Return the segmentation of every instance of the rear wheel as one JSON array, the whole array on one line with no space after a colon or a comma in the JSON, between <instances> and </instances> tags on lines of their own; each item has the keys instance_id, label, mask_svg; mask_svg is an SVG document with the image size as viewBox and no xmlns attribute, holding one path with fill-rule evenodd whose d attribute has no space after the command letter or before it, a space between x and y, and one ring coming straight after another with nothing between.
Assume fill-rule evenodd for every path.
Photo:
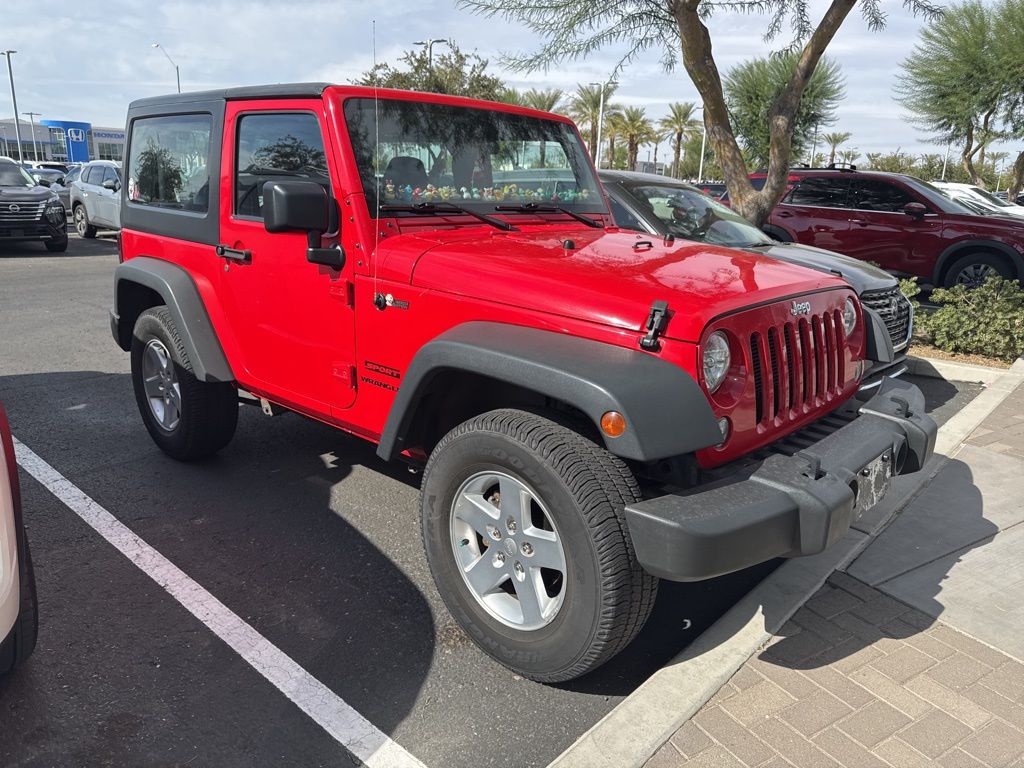
<instances>
[{"instance_id":1,"label":"rear wheel","mask_svg":"<svg viewBox=\"0 0 1024 768\"><path fill-rule=\"evenodd\" d=\"M20 600L20 610L15 624L8 636L0 642L0 674L4 674L21 665L32 653L36 645L38 629L38 615L36 585L30 551L24 529L17 532L20 539L18 549Z\"/></svg>"},{"instance_id":2,"label":"rear wheel","mask_svg":"<svg viewBox=\"0 0 1024 768\"><path fill-rule=\"evenodd\" d=\"M621 460L575 432L537 415L515 410L497 410L469 420L447 434L432 453L425 470L421 494L422 531L427 558L440 593L452 615L475 642L498 661L525 677L546 683L576 678L608 661L634 638L648 618L656 597L657 580L643 571L636 559L624 519L623 506L640 498L634 475Z\"/></svg>"},{"instance_id":3,"label":"rear wheel","mask_svg":"<svg viewBox=\"0 0 1024 768\"><path fill-rule=\"evenodd\" d=\"M971 253L959 258L951 265L946 273L945 282L946 287L952 287L958 285L964 285L969 288L978 288L990 277L998 276L1010 280L1016 276L1013 271L1003 258L994 254L984 251Z\"/></svg>"},{"instance_id":4,"label":"rear wheel","mask_svg":"<svg viewBox=\"0 0 1024 768\"><path fill-rule=\"evenodd\" d=\"M76 232L80 237L90 239L96 237L97 229L89 223L86 210L84 204L78 204L74 207L73 214L73 219Z\"/></svg>"},{"instance_id":5,"label":"rear wheel","mask_svg":"<svg viewBox=\"0 0 1024 768\"><path fill-rule=\"evenodd\" d=\"M203 382L196 378L183 346L177 329L166 307L160 306L145 311L139 316L134 329L131 353L132 380L138 406L144 422L153 440L165 452L178 460L191 460L211 455L230 443L237 425L238 411L237 389L231 384Z\"/></svg>"}]
</instances>

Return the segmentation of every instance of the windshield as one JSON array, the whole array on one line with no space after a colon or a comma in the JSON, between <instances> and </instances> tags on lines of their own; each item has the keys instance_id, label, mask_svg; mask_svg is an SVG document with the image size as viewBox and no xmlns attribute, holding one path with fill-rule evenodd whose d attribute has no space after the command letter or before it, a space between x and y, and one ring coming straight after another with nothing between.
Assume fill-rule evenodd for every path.
<instances>
[{"instance_id":1,"label":"windshield","mask_svg":"<svg viewBox=\"0 0 1024 768\"><path fill-rule=\"evenodd\" d=\"M497 207L532 203L563 206L579 213L605 213L606 208L585 151L574 129L566 123L498 111L401 100L352 98L344 102L345 117L371 216L375 215L377 204L453 203L482 212L493 212Z\"/></svg>"},{"instance_id":2,"label":"windshield","mask_svg":"<svg viewBox=\"0 0 1024 768\"><path fill-rule=\"evenodd\" d=\"M1000 208L1005 208L1014 207L1008 202L997 197L991 193L973 185L970 189L973 194L982 198L993 205Z\"/></svg>"},{"instance_id":3,"label":"windshield","mask_svg":"<svg viewBox=\"0 0 1024 768\"><path fill-rule=\"evenodd\" d=\"M7 187L33 187L37 186L36 180L18 165L3 162L0 166L0 186Z\"/></svg>"},{"instance_id":4,"label":"windshield","mask_svg":"<svg viewBox=\"0 0 1024 768\"><path fill-rule=\"evenodd\" d=\"M773 244L772 240L754 225L728 208L691 187L655 184L638 184L626 187L638 204L662 222L667 233L683 238L732 247L745 247Z\"/></svg>"}]
</instances>

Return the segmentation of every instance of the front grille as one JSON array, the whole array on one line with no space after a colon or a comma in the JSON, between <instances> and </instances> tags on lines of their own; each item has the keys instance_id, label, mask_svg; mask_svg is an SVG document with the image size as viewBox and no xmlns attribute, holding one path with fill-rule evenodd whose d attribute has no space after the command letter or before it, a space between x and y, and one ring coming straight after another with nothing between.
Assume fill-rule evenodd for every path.
<instances>
[{"instance_id":1,"label":"front grille","mask_svg":"<svg viewBox=\"0 0 1024 768\"><path fill-rule=\"evenodd\" d=\"M0 203L0 225L13 225L24 222L33 222L38 220L42 217L46 204L45 200L44 202L11 203Z\"/></svg>"},{"instance_id":2,"label":"front grille","mask_svg":"<svg viewBox=\"0 0 1024 768\"><path fill-rule=\"evenodd\" d=\"M908 344L911 324L911 305L897 286L890 289L884 289L864 292L860 298L863 305L879 313L885 324L895 350L900 351Z\"/></svg>"},{"instance_id":3,"label":"front grille","mask_svg":"<svg viewBox=\"0 0 1024 768\"><path fill-rule=\"evenodd\" d=\"M842 393L845 371L844 338L840 311L833 310L753 332L749 337L750 363L755 390L755 418L757 423L767 425L778 420L782 423L798 419L810 410L818 408Z\"/></svg>"}]
</instances>

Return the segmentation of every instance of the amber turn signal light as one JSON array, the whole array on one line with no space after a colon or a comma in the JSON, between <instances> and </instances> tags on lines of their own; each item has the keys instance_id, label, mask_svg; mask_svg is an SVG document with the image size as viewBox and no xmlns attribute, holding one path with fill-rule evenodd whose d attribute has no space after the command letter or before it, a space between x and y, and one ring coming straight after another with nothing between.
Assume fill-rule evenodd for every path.
<instances>
[{"instance_id":1,"label":"amber turn signal light","mask_svg":"<svg viewBox=\"0 0 1024 768\"><path fill-rule=\"evenodd\" d=\"M619 412L613 411L608 411L602 415L600 424L603 432L610 437L617 437L622 435L626 429L626 422L623 416Z\"/></svg>"}]
</instances>

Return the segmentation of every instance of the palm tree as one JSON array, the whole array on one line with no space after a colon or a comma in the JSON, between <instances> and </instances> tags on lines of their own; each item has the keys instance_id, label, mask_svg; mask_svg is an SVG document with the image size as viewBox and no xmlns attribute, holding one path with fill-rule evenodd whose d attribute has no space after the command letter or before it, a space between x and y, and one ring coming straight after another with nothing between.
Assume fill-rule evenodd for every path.
<instances>
[{"instance_id":1,"label":"palm tree","mask_svg":"<svg viewBox=\"0 0 1024 768\"><path fill-rule=\"evenodd\" d=\"M601 104L602 86L596 85L579 85L575 94L571 95L567 108L568 116L572 118L581 129L589 132L588 147L592 157L596 157L597 142L601 112ZM604 94L604 115L605 121L619 111L619 107L609 103L618 85L605 84L603 88Z\"/></svg>"},{"instance_id":2,"label":"palm tree","mask_svg":"<svg viewBox=\"0 0 1024 768\"><path fill-rule=\"evenodd\" d=\"M701 129L701 122L693 116L697 110L696 106L693 102L669 103L669 113L659 121L659 128L672 140L673 152L673 158L671 176L675 178L679 177L681 151L685 141L698 134Z\"/></svg>"},{"instance_id":3,"label":"palm tree","mask_svg":"<svg viewBox=\"0 0 1024 768\"><path fill-rule=\"evenodd\" d=\"M841 161L848 164L854 164L860 157L860 153L855 149L841 151L838 155Z\"/></svg>"},{"instance_id":4,"label":"palm tree","mask_svg":"<svg viewBox=\"0 0 1024 768\"><path fill-rule=\"evenodd\" d=\"M639 107L628 107L623 110L621 120L620 130L622 137L627 141L627 169L636 170L637 156L640 145L650 142L654 138L655 134L651 121L646 115L646 110Z\"/></svg>"},{"instance_id":5,"label":"palm tree","mask_svg":"<svg viewBox=\"0 0 1024 768\"><path fill-rule=\"evenodd\" d=\"M495 100L502 103L518 106L525 106L524 100L526 95L514 87L504 86L497 93Z\"/></svg>"},{"instance_id":6,"label":"palm tree","mask_svg":"<svg viewBox=\"0 0 1024 768\"><path fill-rule=\"evenodd\" d=\"M607 118L605 124L604 134L607 138L608 143L607 162L608 168L615 169L615 157L616 141L622 137L622 114L618 112Z\"/></svg>"},{"instance_id":7,"label":"palm tree","mask_svg":"<svg viewBox=\"0 0 1024 768\"><path fill-rule=\"evenodd\" d=\"M559 108L564 94L562 90L554 88L541 90L532 88L522 94L522 105L534 109L547 112L556 112Z\"/></svg>"},{"instance_id":8,"label":"palm tree","mask_svg":"<svg viewBox=\"0 0 1024 768\"><path fill-rule=\"evenodd\" d=\"M835 161L837 150L840 145L850 140L852 134L848 132L825 133L822 138L830 148L830 152L828 161L828 165L833 165Z\"/></svg>"}]
</instances>

